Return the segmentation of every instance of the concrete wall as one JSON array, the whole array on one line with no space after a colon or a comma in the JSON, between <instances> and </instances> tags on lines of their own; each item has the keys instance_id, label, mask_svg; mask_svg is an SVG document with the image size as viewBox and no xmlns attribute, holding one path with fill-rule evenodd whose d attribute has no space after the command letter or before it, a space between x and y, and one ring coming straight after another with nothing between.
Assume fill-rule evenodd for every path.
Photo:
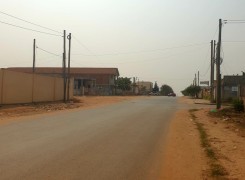
<instances>
[{"instance_id":1,"label":"concrete wall","mask_svg":"<svg viewBox=\"0 0 245 180\"><path fill-rule=\"evenodd\" d=\"M63 100L64 93L63 79L61 78L44 76L40 75L33 74L29 74L17 72L1 69L0 72L0 104L7 104L26 103L37 102L54 101ZM70 99L74 98L73 97L73 80L72 78L70 88Z\"/></svg>"}]
</instances>

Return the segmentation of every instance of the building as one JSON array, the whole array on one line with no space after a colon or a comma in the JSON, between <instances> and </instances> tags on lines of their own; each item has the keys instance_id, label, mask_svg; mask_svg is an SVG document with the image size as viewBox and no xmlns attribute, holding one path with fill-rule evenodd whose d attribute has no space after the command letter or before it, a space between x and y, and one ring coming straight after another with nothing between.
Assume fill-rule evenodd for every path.
<instances>
[{"instance_id":1,"label":"building","mask_svg":"<svg viewBox=\"0 0 245 180\"><path fill-rule=\"evenodd\" d=\"M114 95L115 93L115 80L118 78L119 74L118 68L84 68L79 67L75 68L70 68L70 77L74 78L74 95ZM55 67L37 67L39 68L35 68L35 74L40 74L44 75L51 76L63 77L63 68ZM13 68L8 68L9 70L14 71L28 73L32 73L32 68L24 67L17 67Z\"/></svg>"},{"instance_id":2,"label":"building","mask_svg":"<svg viewBox=\"0 0 245 180\"><path fill-rule=\"evenodd\" d=\"M136 94L145 95L150 94L148 93L152 92L153 87L153 83L148 81L140 81L136 82Z\"/></svg>"},{"instance_id":3,"label":"building","mask_svg":"<svg viewBox=\"0 0 245 180\"><path fill-rule=\"evenodd\" d=\"M225 75L221 81L221 97L222 101L230 101L237 98L241 98L241 97L245 96L245 75L244 73L241 75ZM216 81L214 81L214 95L216 98Z\"/></svg>"},{"instance_id":4,"label":"building","mask_svg":"<svg viewBox=\"0 0 245 180\"><path fill-rule=\"evenodd\" d=\"M209 86L200 86L201 90L198 94L197 97L199 98L208 99L210 96L210 90L211 90Z\"/></svg>"},{"instance_id":5,"label":"building","mask_svg":"<svg viewBox=\"0 0 245 180\"><path fill-rule=\"evenodd\" d=\"M227 101L231 100L235 98L239 98L241 94L240 93L240 89L242 84L243 84L242 82L244 78L244 76L237 75L233 75L231 76L224 76L224 78L222 80L222 91L221 96L222 94L222 100Z\"/></svg>"}]
</instances>

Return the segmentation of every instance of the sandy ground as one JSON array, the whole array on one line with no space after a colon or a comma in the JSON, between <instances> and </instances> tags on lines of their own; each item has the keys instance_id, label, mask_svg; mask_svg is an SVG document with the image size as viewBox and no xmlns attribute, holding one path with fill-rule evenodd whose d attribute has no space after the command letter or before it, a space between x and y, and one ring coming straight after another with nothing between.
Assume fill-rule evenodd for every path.
<instances>
[{"instance_id":1,"label":"sandy ground","mask_svg":"<svg viewBox=\"0 0 245 180\"><path fill-rule=\"evenodd\" d=\"M199 133L195 124L191 118L189 112L186 110L181 110L177 112L170 126L167 141L167 148L164 155L164 162L160 179L185 179L189 180L206 179L225 179L240 180L245 179L245 142L244 129L235 124L226 122L224 119L212 117L209 114L210 109L205 108L195 112L198 122L202 123L207 133L209 142L217 155L217 160L225 169L228 173L228 175L221 177L216 177L210 176L210 161L201 145ZM205 103L205 100L196 100L196 101L183 97L179 99L179 103L189 104L198 103Z\"/></svg>"},{"instance_id":2,"label":"sandy ground","mask_svg":"<svg viewBox=\"0 0 245 180\"><path fill-rule=\"evenodd\" d=\"M201 148L199 134L194 123L190 118L188 110L181 110L177 112L170 126L170 127L167 139L167 148L165 151L164 157L163 171L162 175L159 179L178 180L182 179L185 180L194 180L203 179L205 176L204 172L208 167L203 149Z\"/></svg>"},{"instance_id":3,"label":"sandy ground","mask_svg":"<svg viewBox=\"0 0 245 180\"><path fill-rule=\"evenodd\" d=\"M217 155L219 161L223 167L227 170L228 174L226 177L228 179L245 179L245 142L244 129L239 128L239 127L232 123L228 123L223 119L206 116L210 112L206 109L196 112L197 117L199 122L203 124L209 136L209 140Z\"/></svg>"}]
</instances>

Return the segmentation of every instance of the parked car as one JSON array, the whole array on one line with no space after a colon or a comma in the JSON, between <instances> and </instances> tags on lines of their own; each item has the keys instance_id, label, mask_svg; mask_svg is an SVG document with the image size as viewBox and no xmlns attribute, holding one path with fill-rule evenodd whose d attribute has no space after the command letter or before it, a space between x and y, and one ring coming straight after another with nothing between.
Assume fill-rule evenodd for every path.
<instances>
[{"instance_id":1,"label":"parked car","mask_svg":"<svg viewBox=\"0 0 245 180\"><path fill-rule=\"evenodd\" d=\"M174 93L169 93L168 96L171 97L169 96L176 97L176 94Z\"/></svg>"}]
</instances>

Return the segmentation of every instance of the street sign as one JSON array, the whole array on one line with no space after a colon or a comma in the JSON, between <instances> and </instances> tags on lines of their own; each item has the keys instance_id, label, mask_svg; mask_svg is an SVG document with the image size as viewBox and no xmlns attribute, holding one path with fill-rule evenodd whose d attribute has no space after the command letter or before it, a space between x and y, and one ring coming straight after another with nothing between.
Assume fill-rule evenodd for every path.
<instances>
[{"instance_id":1,"label":"street sign","mask_svg":"<svg viewBox=\"0 0 245 180\"><path fill-rule=\"evenodd\" d=\"M209 86L209 81L200 81L200 84L204 84Z\"/></svg>"}]
</instances>

